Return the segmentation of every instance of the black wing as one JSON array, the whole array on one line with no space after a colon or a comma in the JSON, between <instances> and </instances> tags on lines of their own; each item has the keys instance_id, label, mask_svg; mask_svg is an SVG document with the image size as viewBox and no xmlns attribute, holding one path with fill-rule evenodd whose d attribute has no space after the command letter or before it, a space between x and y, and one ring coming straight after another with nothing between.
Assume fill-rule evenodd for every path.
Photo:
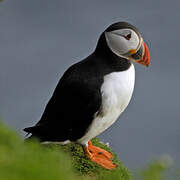
<instances>
[{"instance_id":1,"label":"black wing","mask_svg":"<svg viewBox=\"0 0 180 180\"><path fill-rule=\"evenodd\" d=\"M94 117L94 114L100 110L101 104L101 97L100 86L102 82L102 79L86 77L86 73L82 73L80 74L76 72L72 73L72 70L68 70L64 75L58 84L56 88L52 97L46 107L41 119L36 126L24 129L27 133L32 133L32 136L36 136L42 141L64 141L68 139L74 141L82 137L91 123Z\"/></svg>"}]
</instances>

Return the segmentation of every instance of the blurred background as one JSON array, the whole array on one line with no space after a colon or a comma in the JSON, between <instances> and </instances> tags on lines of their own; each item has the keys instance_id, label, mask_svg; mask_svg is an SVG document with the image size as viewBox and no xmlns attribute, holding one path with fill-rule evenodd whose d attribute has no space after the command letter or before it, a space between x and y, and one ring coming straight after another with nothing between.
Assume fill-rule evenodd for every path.
<instances>
[{"instance_id":1,"label":"blurred background","mask_svg":"<svg viewBox=\"0 0 180 180\"><path fill-rule=\"evenodd\" d=\"M57 83L64 72L68 67L86 57L93 52L99 36L107 26L118 21L127 21L138 28L150 49L151 57L151 66L146 68L136 64L136 79L135 90L131 101L127 109L113 126L100 135L100 139L104 142L108 142L118 155L120 160L128 167L134 169L142 166L151 160L164 154L168 154L174 159L176 164L180 161L180 110L179 106L180 94L180 76L179 43L180 39L179 35L180 29L179 13L180 1L176 0L170 1L166 0L146 1L135 0L117 1L113 0L109 1L102 0L94 1L52 0L33 0L29 1L19 0L4 0L0 5L0 115L4 122L16 130L24 138L23 128L34 125L40 118L49 99L50 98Z\"/></svg>"}]
</instances>

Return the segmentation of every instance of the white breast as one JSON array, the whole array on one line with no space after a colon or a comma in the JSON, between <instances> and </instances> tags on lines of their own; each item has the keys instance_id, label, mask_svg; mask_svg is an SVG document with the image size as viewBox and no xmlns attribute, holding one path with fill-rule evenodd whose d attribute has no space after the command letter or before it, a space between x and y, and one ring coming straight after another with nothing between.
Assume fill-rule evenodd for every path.
<instances>
[{"instance_id":1,"label":"white breast","mask_svg":"<svg viewBox=\"0 0 180 180\"><path fill-rule=\"evenodd\" d=\"M134 65L132 64L130 68L128 70L120 72L114 72L105 76L104 79L104 83L103 83L101 88L102 98L102 106L100 112L95 113L94 119L91 125L84 136L77 141L82 144L87 144L87 142L101 133L109 127L117 120L119 116L126 108L132 96L133 90L134 89L135 75Z\"/></svg>"}]
</instances>

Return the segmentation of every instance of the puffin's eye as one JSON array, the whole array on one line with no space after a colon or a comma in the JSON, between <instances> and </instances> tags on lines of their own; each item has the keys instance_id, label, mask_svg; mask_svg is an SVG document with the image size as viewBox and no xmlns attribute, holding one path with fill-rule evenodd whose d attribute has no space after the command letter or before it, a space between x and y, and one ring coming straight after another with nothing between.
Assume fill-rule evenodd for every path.
<instances>
[{"instance_id":1,"label":"puffin's eye","mask_svg":"<svg viewBox=\"0 0 180 180\"><path fill-rule=\"evenodd\" d=\"M123 36L128 40L132 39L131 38L131 33L127 34L129 35Z\"/></svg>"}]
</instances>

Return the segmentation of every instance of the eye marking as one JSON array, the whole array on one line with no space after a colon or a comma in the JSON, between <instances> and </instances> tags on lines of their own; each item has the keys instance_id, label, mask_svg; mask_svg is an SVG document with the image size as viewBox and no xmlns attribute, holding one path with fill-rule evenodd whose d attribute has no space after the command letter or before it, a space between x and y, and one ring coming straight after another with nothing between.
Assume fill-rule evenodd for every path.
<instances>
[{"instance_id":1,"label":"eye marking","mask_svg":"<svg viewBox=\"0 0 180 180\"><path fill-rule=\"evenodd\" d=\"M127 34L129 35L124 36L126 40L130 40L131 38L131 33Z\"/></svg>"}]
</instances>

